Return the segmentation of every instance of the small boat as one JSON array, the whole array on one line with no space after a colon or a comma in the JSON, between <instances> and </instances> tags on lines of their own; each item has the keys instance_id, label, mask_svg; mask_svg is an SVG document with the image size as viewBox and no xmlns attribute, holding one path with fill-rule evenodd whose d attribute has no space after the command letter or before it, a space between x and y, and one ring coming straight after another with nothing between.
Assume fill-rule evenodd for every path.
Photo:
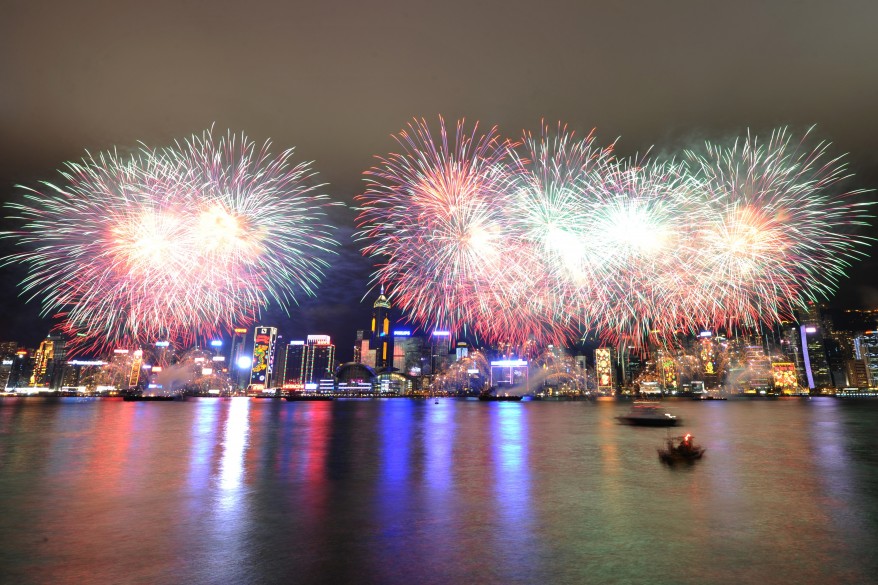
<instances>
[{"instance_id":1,"label":"small boat","mask_svg":"<svg viewBox=\"0 0 878 585\"><path fill-rule=\"evenodd\" d=\"M286 401L330 401L335 400L333 396L326 395L313 393L291 393L285 396Z\"/></svg>"},{"instance_id":2,"label":"small boat","mask_svg":"<svg viewBox=\"0 0 878 585\"><path fill-rule=\"evenodd\" d=\"M657 449L660 460L664 463L671 465L678 463L691 463L701 458L706 450L698 445L694 444L692 435L687 433L685 436L679 437L668 438L664 449L661 448Z\"/></svg>"},{"instance_id":3,"label":"small boat","mask_svg":"<svg viewBox=\"0 0 878 585\"><path fill-rule=\"evenodd\" d=\"M677 426L681 421L678 417L662 410L657 403L645 402L635 403L627 414L622 416L617 416L616 419L622 424L640 426L647 426L664 427Z\"/></svg>"}]
</instances>

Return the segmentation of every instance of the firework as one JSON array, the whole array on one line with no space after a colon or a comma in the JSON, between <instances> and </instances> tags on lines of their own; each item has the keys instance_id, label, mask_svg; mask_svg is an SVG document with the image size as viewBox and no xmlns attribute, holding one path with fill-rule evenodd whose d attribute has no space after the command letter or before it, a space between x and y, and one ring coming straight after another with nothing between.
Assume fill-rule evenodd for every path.
<instances>
[{"instance_id":1,"label":"firework","mask_svg":"<svg viewBox=\"0 0 878 585\"><path fill-rule=\"evenodd\" d=\"M443 122L439 139L434 141L424 121L417 121L397 137L404 151L384 158L366 174L369 187L361 197L360 237L369 241L363 252L381 263L373 278L391 289L400 306L417 324L461 330L468 327L489 341L557 341L575 328L595 331L607 340L641 347L649 340L665 343L681 333L692 333L702 328L751 328L788 318L807 301L831 295L850 261L862 257L868 238L854 235L851 229L868 223L867 204L856 202L862 191L842 192L838 186L847 173L840 158L829 158L827 143L806 149L807 135L797 144L785 129L774 132L766 145L749 136L726 149L708 143L701 151L687 150L678 160L614 159L611 147L596 148L592 134L578 141L560 125L554 135L544 126L538 139L527 133L519 144L502 143L493 128L487 135L466 134L459 123L455 140L449 143Z\"/></svg>"},{"instance_id":2,"label":"firework","mask_svg":"<svg viewBox=\"0 0 878 585\"><path fill-rule=\"evenodd\" d=\"M396 137L403 151L380 159L378 165L366 172L367 190L360 196L359 237L370 241L363 253L384 262L374 274L374 280L393 289L397 305L417 323L460 331L466 324L484 335L497 326L518 336L522 331L509 312L516 290L529 291L535 284L519 252L524 245L508 228L508 208L502 187L505 169L502 162L508 153L508 144L499 140L495 128L479 135L477 123L468 134L463 122L459 122L453 137L449 137L444 121L440 119L439 136L434 138L426 122L415 120Z\"/></svg>"},{"instance_id":3,"label":"firework","mask_svg":"<svg viewBox=\"0 0 878 585\"><path fill-rule=\"evenodd\" d=\"M308 163L292 163L292 149L273 157L267 142L259 149L247 137L229 134L216 141L209 131L165 149L142 148L133 156L105 153L68 164L61 172L65 182L26 190L24 203L10 205L23 225L19 230L2 234L25 248L4 261L26 264L30 272L21 285L27 294L42 300L42 314L60 317L60 328L83 348L96 349L112 345L150 342L160 339L190 341L196 336L208 336L252 323L261 309L274 300L284 307L302 293L312 295L326 265L321 256L337 245L321 220L329 200L311 184L315 174Z\"/></svg>"},{"instance_id":4,"label":"firework","mask_svg":"<svg viewBox=\"0 0 878 585\"><path fill-rule=\"evenodd\" d=\"M594 316L586 323L605 339L637 345L649 337L660 338L671 335L699 309L701 300L693 283L698 281L692 271L691 258L698 245L691 235L700 221L700 209L692 182L680 164L624 160L606 166L588 185L587 209L590 221L583 253L590 267L590 287L581 301L589 310L584 314Z\"/></svg>"},{"instance_id":5,"label":"firework","mask_svg":"<svg viewBox=\"0 0 878 585\"><path fill-rule=\"evenodd\" d=\"M697 233L699 245L696 261L700 268L700 287L703 296L713 302L700 318L715 326L755 326L762 322L770 324L792 318L794 309L833 294L850 263L865 256L864 249L871 239L852 233L855 227L869 225L868 202L859 201L864 190L845 191L840 183L849 176L842 158L829 156L829 144L822 142L811 148L807 147L809 132L798 141L784 128L774 131L766 143L751 135L727 148L707 143L701 151L687 150L685 156L690 172L700 191L707 220Z\"/></svg>"}]
</instances>

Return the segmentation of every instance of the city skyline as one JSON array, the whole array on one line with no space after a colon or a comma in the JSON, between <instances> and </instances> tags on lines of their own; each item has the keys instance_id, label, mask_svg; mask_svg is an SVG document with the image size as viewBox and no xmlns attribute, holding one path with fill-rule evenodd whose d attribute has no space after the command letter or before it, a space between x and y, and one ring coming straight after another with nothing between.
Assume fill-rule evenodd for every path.
<instances>
[{"instance_id":1,"label":"city skyline","mask_svg":"<svg viewBox=\"0 0 878 585\"><path fill-rule=\"evenodd\" d=\"M762 133L782 124L799 131L816 123L815 138L833 141L832 153L848 153L853 189L878 186L878 129L870 108L878 91L871 67L865 13L876 9L868 3L850 2L833 12L834 27L824 27L819 3L738 7L714 6L709 14L672 7L563 6L540 12L519 6L496 12L483 7L402 8L395 2L385 2L375 10L357 8L357 26L336 25L329 8L271 7L271 13L230 4L216 6L213 25L201 20L197 9L162 3L145 12L135 6L120 6L117 13L94 12L76 32L67 28L69 6L59 2L49 14L19 4L5 21L3 38L17 58L2 65L10 102L0 112L0 198L5 202L22 198L16 184L33 187L41 180L57 181L62 163L117 146L124 153L141 142L157 149L212 125L219 131L245 132L258 142L272 138L276 151L295 146L297 160L314 160L330 196L349 206L364 187L362 173L375 163L374 156L395 150L392 136L414 117L479 120L484 129L496 124L504 135L515 137L523 130L537 131L542 121L566 123L582 137L593 128L603 144L620 137L617 148L622 155L673 150L708 139L719 142L746 132ZM342 245L315 298L304 298L286 314L273 306L258 319L287 330L329 333L343 348L353 345L353 333L346 323L367 321L370 310L369 275L375 267L362 254L353 238L356 212L347 206L329 211ZM26 303L15 285L24 270L4 266L0 291L0 327L5 337L38 343L51 322L37 319L38 303ZM878 307L875 260L871 257L851 265L834 302L838 307ZM441 25L453 25L471 41L466 51L478 58L452 62L427 39L441 39ZM170 22L158 52L142 44L112 42L135 21L134 36ZM233 53L211 29L233 25L254 47ZM224 66L239 71L245 61L251 72L230 84L224 81ZM38 27L45 32L37 48L20 36ZM371 31L406 31L402 38L367 33ZM368 91L357 91L364 76L369 77ZM172 98L154 87L177 88ZM3 241L0 252L9 253L9 243ZM193 65L204 74L190 75ZM749 80L743 87L738 72Z\"/></svg>"}]
</instances>

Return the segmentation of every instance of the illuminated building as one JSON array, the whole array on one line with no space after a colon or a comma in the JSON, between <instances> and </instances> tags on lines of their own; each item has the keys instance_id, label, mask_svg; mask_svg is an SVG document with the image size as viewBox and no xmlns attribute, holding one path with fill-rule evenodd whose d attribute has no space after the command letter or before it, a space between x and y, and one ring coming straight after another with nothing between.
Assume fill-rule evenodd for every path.
<instances>
[{"instance_id":1,"label":"illuminated building","mask_svg":"<svg viewBox=\"0 0 878 585\"><path fill-rule=\"evenodd\" d=\"M126 390L135 386L139 381L139 370L142 358L142 354L141 350L132 351L126 348L115 348L105 367L103 373L100 386L107 388L105 389ZM135 362L138 362L138 375L134 386L131 384Z\"/></svg>"},{"instance_id":2,"label":"illuminated building","mask_svg":"<svg viewBox=\"0 0 878 585\"><path fill-rule=\"evenodd\" d=\"M15 342L0 342L0 388L5 388L9 386L9 381L18 348L18 344Z\"/></svg>"},{"instance_id":3,"label":"illuminated building","mask_svg":"<svg viewBox=\"0 0 878 585\"><path fill-rule=\"evenodd\" d=\"M371 325L371 336L369 349L375 353L375 360L374 367L376 372L380 372L389 366L391 362L393 353L391 345L392 341L390 334L390 315L391 305L385 294L382 286L379 296L373 304L373 311Z\"/></svg>"},{"instance_id":4,"label":"illuminated building","mask_svg":"<svg viewBox=\"0 0 878 585\"><path fill-rule=\"evenodd\" d=\"M240 368L235 367L247 358L246 349L246 338L247 328L234 328L231 343L229 359L230 358L229 369L233 385L236 388L240 387Z\"/></svg>"},{"instance_id":5,"label":"illuminated building","mask_svg":"<svg viewBox=\"0 0 878 585\"><path fill-rule=\"evenodd\" d=\"M490 384L499 388L506 387L506 388L519 387L525 393L529 392L529 366L527 361L522 359L505 359L490 361Z\"/></svg>"},{"instance_id":6,"label":"illuminated building","mask_svg":"<svg viewBox=\"0 0 878 585\"><path fill-rule=\"evenodd\" d=\"M133 352L129 373L128 388L135 388L139 385L140 379L140 374L142 363L142 350L138 349Z\"/></svg>"},{"instance_id":7,"label":"illuminated building","mask_svg":"<svg viewBox=\"0 0 878 585\"><path fill-rule=\"evenodd\" d=\"M335 351L335 347L331 342L329 335L308 335L305 347L302 375L302 380L307 390L309 384L317 384L320 380L333 378Z\"/></svg>"},{"instance_id":8,"label":"illuminated building","mask_svg":"<svg viewBox=\"0 0 878 585\"><path fill-rule=\"evenodd\" d=\"M866 331L865 333L854 338L853 343L853 352L855 359L863 361L869 372L869 386L874 387L878 386L878 332L874 331Z\"/></svg>"},{"instance_id":9,"label":"illuminated building","mask_svg":"<svg viewBox=\"0 0 878 585\"><path fill-rule=\"evenodd\" d=\"M813 324L806 324L800 325L800 343L802 360L808 388L813 390L832 386L830 371L822 335L819 327Z\"/></svg>"},{"instance_id":10,"label":"illuminated building","mask_svg":"<svg viewBox=\"0 0 878 585\"><path fill-rule=\"evenodd\" d=\"M260 326L255 329L254 334L254 343L250 379L250 386L254 389L265 389L270 387L271 379L271 367L275 340L277 336L277 329L274 327L268 327Z\"/></svg>"},{"instance_id":11,"label":"illuminated building","mask_svg":"<svg viewBox=\"0 0 878 585\"><path fill-rule=\"evenodd\" d=\"M95 392L101 380L101 375L102 369L107 363L100 360L72 360L67 362L64 375L63 386L65 388L75 389L81 392Z\"/></svg>"},{"instance_id":12,"label":"illuminated building","mask_svg":"<svg viewBox=\"0 0 878 585\"><path fill-rule=\"evenodd\" d=\"M450 332L442 330L434 330L430 338L429 349L430 347L430 371L426 374L433 376L446 370L450 362L450 356L452 348L452 341Z\"/></svg>"},{"instance_id":13,"label":"illuminated building","mask_svg":"<svg viewBox=\"0 0 878 585\"><path fill-rule=\"evenodd\" d=\"M613 362L613 352L611 348L597 348L594 353L595 355L595 367L597 386L598 392L612 392L615 388L615 368Z\"/></svg>"},{"instance_id":14,"label":"illuminated building","mask_svg":"<svg viewBox=\"0 0 878 585\"><path fill-rule=\"evenodd\" d=\"M34 365L32 374L30 378L30 386L48 387L54 390L60 389L62 383L66 354L65 341L62 336L50 335L43 340L34 356Z\"/></svg>"},{"instance_id":15,"label":"illuminated building","mask_svg":"<svg viewBox=\"0 0 878 585\"><path fill-rule=\"evenodd\" d=\"M361 363L354 362L350 362L340 366L336 373L336 390L340 393L352 395L371 395L375 390L376 374L373 369Z\"/></svg>"},{"instance_id":16,"label":"illuminated building","mask_svg":"<svg viewBox=\"0 0 878 585\"><path fill-rule=\"evenodd\" d=\"M771 369L773 381L774 391L782 394L798 394L799 388L795 364L791 362L775 362L771 364Z\"/></svg>"},{"instance_id":17,"label":"illuminated building","mask_svg":"<svg viewBox=\"0 0 878 585\"><path fill-rule=\"evenodd\" d=\"M292 340L285 347L285 354L282 358L284 363L284 369L281 380L282 380L281 386L285 389L298 391L304 388L304 383L303 376L305 364L306 345L304 340Z\"/></svg>"},{"instance_id":18,"label":"illuminated building","mask_svg":"<svg viewBox=\"0 0 878 585\"><path fill-rule=\"evenodd\" d=\"M18 343L13 341L7 341L3 342L0 342L0 359L12 359L15 355L18 350Z\"/></svg>"},{"instance_id":19,"label":"illuminated building","mask_svg":"<svg viewBox=\"0 0 878 585\"><path fill-rule=\"evenodd\" d=\"M658 350L656 362L656 372L659 380L659 384L664 392L675 392L679 386L677 365L672 356L668 355L666 351Z\"/></svg>"},{"instance_id":20,"label":"illuminated building","mask_svg":"<svg viewBox=\"0 0 878 585\"><path fill-rule=\"evenodd\" d=\"M869 370L864 360L858 359L856 360L848 360L846 364L848 386L864 389L870 387L870 379Z\"/></svg>"},{"instance_id":21,"label":"illuminated building","mask_svg":"<svg viewBox=\"0 0 878 585\"><path fill-rule=\"evenodd\" d=\"M720 380L720 361L718 347L718 342L714 340L712 333L710 331L700 332L698 344L698 355L705 387L710 388L718 387Z\"/></svg>"},{"instance_id":22,"label":"illuminated building","mask_svg":"<svg viewBox=\"0 0 878 585\"><path fill-rule=\"evenodd\" d=\"M11 389L28 385L34 366L33 351L22 349L18 349L13 358L6 387Z\"/></svg>"},{"instance_id":23,"label":"illuminated building","mask_svg":"<svg viewBox=\"0 0 878 585\"><path fill-rule=\"evenodd\" d=\"M392 366L394 370L412 377L422 376L423 370L422 357L425 350L425 341L424 337L412 335L410 330L394 330L392 335L393 341L393 359Z\"/></svg>"}]
</instances>

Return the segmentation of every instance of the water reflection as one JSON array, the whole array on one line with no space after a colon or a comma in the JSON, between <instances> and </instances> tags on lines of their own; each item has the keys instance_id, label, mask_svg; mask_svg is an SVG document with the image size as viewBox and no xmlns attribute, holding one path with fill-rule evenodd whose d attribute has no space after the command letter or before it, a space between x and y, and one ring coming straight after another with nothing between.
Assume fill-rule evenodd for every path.
<instances>
[{"instance_id":1,"label":"water reflection","mask_svg":"<svg viewBox=\"0 0 878 585\"><path fill-rule=\"evenodd\" d=\"M0 583L256 583L287 582L462 583L665 582L695 584L867 583L878 569L869 554L878 544L878 440L873 431L878 405L856 406L835 400L673 405L708 451L704 461L677 471L660 464L655 451L666 431L617 426L612 417L626 405L571 403L481 403L477 401L343 401L328 403L204 399L178 403L127 403L107 400L73 404L38 402L0 404L0 453L3 512L0 516Z\"/></svg>"},{"instance_id":2,"label":"water reflection","mask_svg":"<svg viewBox=\"0 0 878 585\"><path fill-rule=\"evenodd\" d=\"M532 515L531 474L528 455L529 432L526 405L519 403L491 403L490 424L493 435L491 444L494 491L494 508L498 521L498 527L493 533L496 568L507 582L522 579L535 570L532 560L526 553L537 544L536 537L532 532Z\"/></svg>"},{"instance_id":3,"label":"water reflection","mask_svg":"<svg viewBox=\"0 0 878 585\"><path fill-rule=\"evenodd\" d=\"M220 465L218 486L219 490L219 502L222 508L230 508L238 496L243 482L244 472L244 455L248 443L249 425L250 400L245 398L233 398L229 403L228 413L225 423L222 442L222 453Z\"/></svg>"}]
</instances>

